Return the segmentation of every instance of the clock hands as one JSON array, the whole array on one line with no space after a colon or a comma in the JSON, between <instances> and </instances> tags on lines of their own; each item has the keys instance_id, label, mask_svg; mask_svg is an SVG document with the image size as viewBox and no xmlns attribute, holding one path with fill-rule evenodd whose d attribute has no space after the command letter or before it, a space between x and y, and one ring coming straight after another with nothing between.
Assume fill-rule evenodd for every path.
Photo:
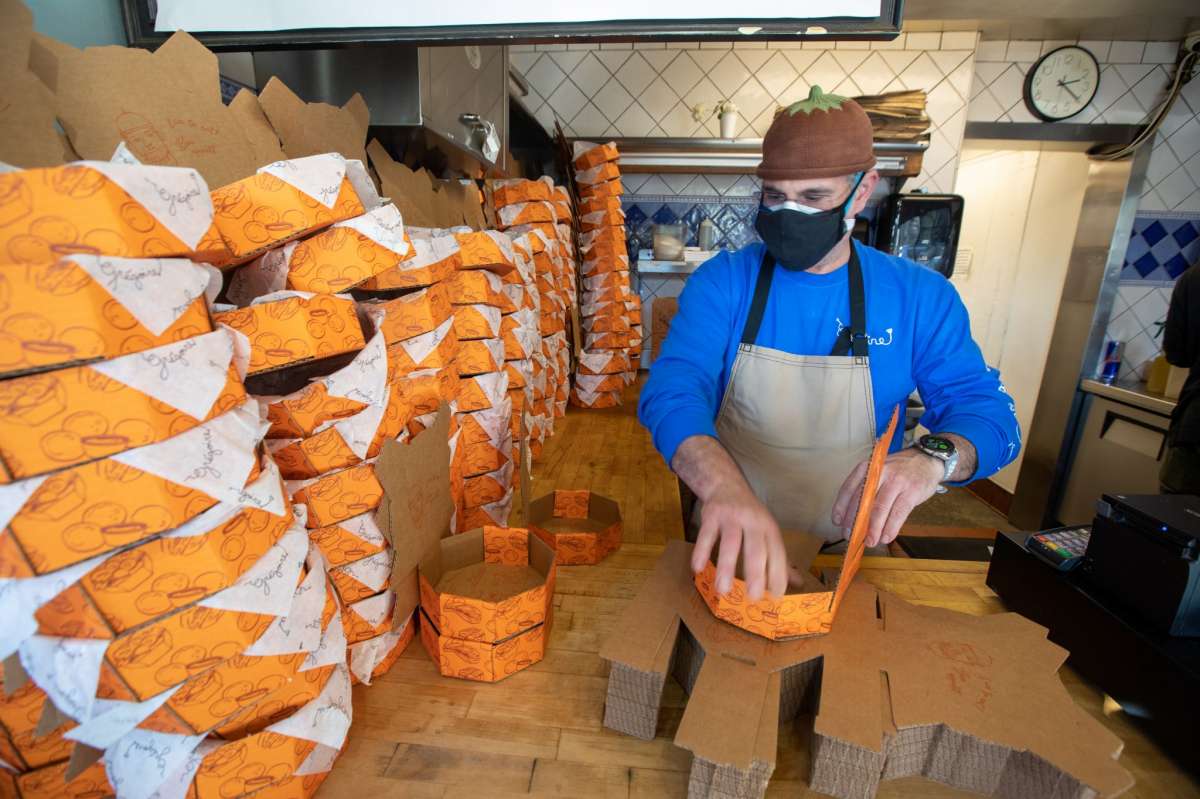
<instances>
[{"instance_id":1,"label":"clock hands","mask_svg":"<svg viewBox=\"0 0 1200 799\"><path fill-rule=\"evenodd\" d=\"M1068 84L1077 82L1081 79L1074 79L1070 81L1064 81L1060 79L1056 82L1058 86L1066 90L1076 101L1081 99L1078 94L1069 87Z\"/></svg>"}]
</instances>

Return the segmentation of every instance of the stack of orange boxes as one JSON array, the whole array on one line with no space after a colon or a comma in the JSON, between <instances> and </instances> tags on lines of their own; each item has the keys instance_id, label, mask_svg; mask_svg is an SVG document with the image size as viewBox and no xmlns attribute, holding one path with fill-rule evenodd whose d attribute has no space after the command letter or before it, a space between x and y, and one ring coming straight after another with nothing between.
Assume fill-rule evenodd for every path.
<instances>
[{"instance_id":1,"label":"stack of orange boxes","mask_svg":"<svg viewBox=\"0 0 1200 799\"><path fill-rule=\"evenodd\" d=\"M242 383L250 363L237 332L214 325L207 298L219 288L216 271L192 261L232 264L251 256L252 246L213 214L214 202L199 175L191 169L85 162L0 175L0 196L6 197L0 234L0 491L1 657L7 659L0 708L0 752L8 785L25 798L150 794L159 788L217 795L201 784L231 747L243 753L238 768L256 772L255 788L271 788L297 778L312 787L331 766L349 725L344 648L331 659L319 651L335 635L334 606L320 558L309 548L302 512L293 512L274 461L258 447L267 426ZM340 190L326 204L272 175L266 195L249 191L232 207L215 206L248 221L242 233L259 241L306 232L362 207L342 160L321 175ZM279 726L297 739L296 762L280 769L265 752L246 750L253 738ZM316 710L326 710L320 724L306 727L292 721Z\"/></svg>"},{"instance_id":2,"label":"stack of orange boxes","mask_svg":"<svg viewBox=\"0 0 1200 799\"><path fill-rule=\"evenodd\" d=\"M540 353L541 342L540 327L540 296L537 290L534 252L545 247L543 235L532 230L521 234L507 231L513 246L516 269L506 277L505 292L518 308L516 312L502 319L502 336L505 346L506 368L509 374L509 394L513 404L514 425L528 441L541 434L540 422L535 422L532 412L534 383L539 373L535 356ZM518 441L514 451L514 485L517 479L520 466L521 448Z\"/></svg>"},{"instance_id":3,"label":"stack of orange boxes","mask_svg":"<svg viewBox=\"0 0 1200 799\"><path fill-rule=\"evenodd\" d=\"M635 378L642 343L640 300L631 288L623 211L621 207L621 186L617 161L619 154L613 143L596 145L579 141L575 146L575 177L581 196L579 213L580 239L583 260L579 270L584 291L580 306L583 330L583 351L571 395L571 403L585 407L611 407L621 404L623 388ZM583 365L586 355L605 352L620 353L617 357L604 360L626 367L623 371L598 374Z\"/></svg>"},{"instance_id":4,"label":"stack of orange boxes","mask_svg":"<svg viewBox=\"0 0 1200 799\"><path fill-rule=\"evenodd\" d=\"M519 437L513 431L514 418L501 320L519 309L504 289L506 276L516 272L515 256L509 238L494 231L457 233L461 256L458 272L449 281L454 327L461 341L457 367L460 382L456 408L459 432L453 451L452 492L457 508L454 527L460 532L486 524L506 526L512 502L514 441Z\"/></svg>"}]
</instances>

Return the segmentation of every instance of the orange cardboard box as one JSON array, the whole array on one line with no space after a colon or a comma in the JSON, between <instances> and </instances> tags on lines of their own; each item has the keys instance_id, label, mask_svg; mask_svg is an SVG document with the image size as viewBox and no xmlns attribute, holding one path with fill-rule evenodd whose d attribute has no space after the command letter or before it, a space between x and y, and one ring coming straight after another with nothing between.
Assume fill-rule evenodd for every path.
<instances>
[{"instance_id":1,"label":"orange cardboard box","mask_svg":"<svg viewBox=\"0 0 1200 799\"><path fill-rule=\"evenodd\" d=\"M568 222L574 217L569 200L565 201L556 200L553 205L555 215L559 223Z\"/></svg>"},{"instance_id":2,"label":"orange cardboard box","mask_svg":"<svg viewBox=\"0 0 1200 799\"><path fill-rule=\"evenodd\" d=\"M303 362L330 357L361 349L365 343L352 298L337 295L282 292L258 298L250 307L217 313L214 319L247 336L251 348L248 375L260 374Z\"/></svg>"},{"instance_id":3,"label":"orange cardboard box","mask_svg":"<svg viewBox=\"0 0 1200 799\"><path fill-rule=\"evenodd\" d=\"M585 290L594 291L609 288L619 288L628 293L630 286L629 272L623 271L614 271L586 277L582 280Z\"/></svg>"},{"instance_id":4,"label":"orange cardboard box","mask_svg":"<svg viewBox=\"0 0 1200 799\"><path fill-rule=\"evenodd\" d=\"M456 368L452 366L441 370L424 370L412 373L402 378L399 384L410 404L414 418L435 412L441 402L456 402L460 381ZM415 434L410 421L410 436Z\"/></svg>"},{"instance_id":5,"label":"orange cardboard box","mask_svg":"<svg viewBox=\"0 0 1200 799\"><path fill-rule=\"evenodd\" d=\"M494 207L498 208L519 203L543 201L549 201L553 199L553 184L547 177L537 180L512 179L492 181L491 188Z\"/></svg>"},{"instance_id":6,"label":"orange cardboard box","mask_svg":"<svg viewBox=\"0 0 1200 799\"><path fill-rule=\"evenodd\" d=\"M458 241L452 235L422 236L422 229L409 229L409 236L415 253L394 267L371 278L359 286L360 290L379 291L425 287L447 280L461 268L462 262Z\"/></svg>"},{"instance_id":7,"label":"orange cardboard box","mask_svg":"<svg viewBox=\"0 0 1200 799\"><path fill-rule=\"evenodd\" d=\"M464 233L456 233L455 237L459 244L462 261L460 268L468 270L483 269L503 276L516 271L515 254L511 240L502 233L491 230L483 230Z\"/></svg>"},{"instance_id":8,"label":"orange cardboard box","mask_svg":"<svg viewBox=\"0 0 1200 799\"><path fill-rule=\"evenodd\" d=\"M554 552L522 528L484 527L444 539L421 560L418 570L422 610L438 630L444 642L448 638L496 645L547 621L553 598L555 575Z\"/></svg>"},{"instance_id":9,"label":"orange cardboard box","mask_svg":"<svg viewBox=\"0 0 1200 799\"><path fill-rule=\"evenodd\" d=\"M514 464L511 460L495 472L466 478L463 496L464 506L473 507L502 501L512 486Z\"/></svg>"},{"instance_id":10,"label":"orange cardboard box","mask_svg":"<svg viewBox=\"0 0 1200 799\"><path fill-rule=\"evenodd\" d=\"M602 226L581 234L580 243L582 251L586 254L596 247L606 244L611 244L623 249L627 241L627 235L623 226L617 225L615 226Z\"/></svg>"},{"instance_id":11,"label":"orange cardboard box","mask_svg":"<svg viewBox=\"0 0 1200 799\"><path fill-rule=\"evenodd\" d=\"M43 574L172 530L221 501L237 501L248 481L257 478L258 413L256 403L250 402L172 438L98 461L63 470L46 477L0 486L0 506L6 509L7 528L0 538L13 538L36 573ZM9 551L0 547L0 557Z\"/></svg>"},{"instance_id":12,"label":"orange cardboard box","mask_svg":"<svg viewBox=\"0 0 1200 799\"><path fill-rule=\"evenodd\" d=\"M489 441L469 443L460 441L458 445L459 461L461 465L461 473L465 478L496 471L511 461L512 443L511 437L508 433L506 423L504 437L498 442Z\"/></svg>"},{"instance_id":13,"label":"orange cardboard box","mask_svg":"<svg viewBox=\"0 0 1200 799\"><path fill-rule=\"evenodd\" d=\"M579 212L581 216L599 211L607 211L614 212L623 210L622 202L619 196L598 197L595 196L580 200Z\"/></svg>"},{"instance_id":14,"label":"orange cardboard box","mask_svg":"<svg viewBox=\"0 0 1200 799\"><path fill-rule=\"evenodd\" d=\"M581 391L590 393L603 392L623 391L627 384L624 373L613 373L601 375L580 374L576 376L575 388Z\"/></svg>"},{"instance_id":15,"label":"orange cardboard box","mask_svg":"<svg viewBox=\"0 0 1200 799\"><path fill-rule=\"evenodd\" d=\"M522 335L514 330L503 330L501 339L504 345L505 360L525 360L531 358L534 352L530 339L536 336ZM540 325L536 337L540 339Z\"/></svg>"},{"instance_id":16,"label":"orange cardboard box","mask_svg":"<svg viewBox=\"0 0 1200 799\"><path fill-rule=\"evenodd\" d=\"M496 372L502 370L505 362L503 340L496 338L480 339L460 342L456 362L460 377Z\"/></svg>"},{"instance_id":17,"label":"orange cardboard box","mask_svg":"<svg viewBox=\"0 0 1200 799\"><path fill-rule=\"evenodd\" d=\"M622 391L610 391L590 392L573 386L569 393L569 401L573 406L597 409L619 407L622 403Z\"/></svg>"},{"instance_id":18,"label":"orange cardboard box","mask_svg":"<svg viewBox=\"0 0 1200 799\"><path fill-rule=\"evenodd\" d=\"M624 210L613 211L603 210L581 215L579 221L581 231L585 233L608 228L623 227L625 220Z\"/></svg>"},{"instance_id":19,"label":"orange cardboard box","mask_svg":"<svg viewBox=\"0 0 1200 799\"><path fill-rule=\"evenodd\" d=\"M205 268L182 259L129 259L80 254L19 267L0 267L0 376L19 374L91 360L118 357L210 332L212 328L205 293L211 276Z\"/></svg>"},{"instance_id":20,"label":"orange cardboard box","mask_svg":"<svg viewBox=\"0 0 1200 799\"><path fill-rule=\"evenodd\" d=\"M76 252L127 258L191 257L207 261L213 250L201 250L213 225L213 209L204 180L194 169L84 161L56 167L22 170L0 174L0 264L41 265L53 263L63 256Z\"/></svg>"},{"instance_id":21,"label":"orange cardboard box","mask_svg":"<svg viewBox=\"0 0 1200 799\"><path fill-rule=\"evenodd\" d=\"M603 301L588 302L581 305L580 312L584 320L594 317L607 316L616 316L631 320L640 317L639 310L630 302L607 300Z\"/></svg>"},{"instance_id":22,"label":"orange cardboard box","mask_svg":"<svg viewBox=\"0 0 1200 799\"><path fill-rule=\"evenodd\" d=\"M563 490L559 489L530 503L530 531L554 549L559 563L569 565L597 563L621 545L622 527L619 505L614 501L585 490Z\"/></svg>"},{"instance_id":23,"label":"orange cardboard box","mask_svg":"<svg viewBox=\"0 0 1200 799\"><path fill-rule=\"evenodd\" d=\"M597 251L593 249L593 254L588 257L582 264L580 268L580 274L584 276L594 275L598 273L629 270L629 257L625 252L613 251L613 254L596 255Z\"/></svg>"},{"instance_id":24,"label":"orange cardboard box","mask_svg":"<svg viewBox=\"0 0 1200 799\"><path fill-rule=\"evenodd\" d=\"M243 403L247 396L235 364L233 339L227 331L214 332L101 363L24 376L0 382L0 471L18 480L113 455L137 447L161 441L188 430Z\"/></svg>"},{"instance_id":25,"label":"orange cardboard box","mask_svg":"<svg viewBox=\"0 0 1200 799\"><path fill-rule=\"evenodd\" d=\"M61 762L21 774L16 777L18 795L23 799L96 799L114 795L114 791L107 778L103 760L98 760L68 781L67 776L72 761L65 760Z\"/></svg>"},{"instance_id":26,"label":"orange cardboard box","mask_svg":"<svg viewBox=\"0 0 1200 799\"><path fill-rule=\"evenodd\" d=\"M573 165L576 171L584 171L608 162L616 162L620 156L615 141L596 145L586 142L575 142L574 147L574 156Z\"/></svg>"},{"instance_id":27,"label":"orange cardboard box","mask_svg":"<svg viewBox=\"0 0 1200 799\"><path fill-rule=\"evenodd\" d=\"M455 415L460 430L459 443L466 444L486 443L491 442L498 446L503 440L508 420L513 414L514 407L511 395L507 396L495 407L474 412L463 412Z\"/></svg>"},{"instance_id":28,"label":"orange cardboard box","mask_svg":"<svg viewBox=\"0 0 1200 799\"><path fill-rule=\"evenodd\" d=\"M236 271L228 293L231 301L246 306L254 297L285 289L332 294L346 291L392 268L416 253L405 233L401 216L395 205L387 204L353 218L335 224L305 239L293 241L280 248L269 250L258 259Z\"/></svg>"},{"instance_id":29,"label":"orange cardboard box","mask_svg":"<svg viewBox=\"0 0 1200 799\"><path fill-rule=\"evenodd\" d=\"M396 598L395 593L389 589L375 595L356 600L348 600L342 611L343 622L347 643L353 645L384 635L392 629L392 616ZM385 585L388 577L384 577Z\"/></svg>"},{"instance_id":30,"label":"orange cardboard box","mask_svg":"<svg viewBox=\"0 0 1200 799\"><path fill-rule=\"evenodd\" d=\"M527 202L503 206L497 210L497 219L499 226L503 229L520 225L542 223L555 223L558 218L552 202Z\"/></svg>"},{"instance_id":31,"label":"orange cardboard box","mask_svg":"<svg viewBox=\"0 0 1200 799\"><path fill-rule=\"evenodd\" d=\"M566 328L566 324L564 315L543 314L541 319L540 330L543 337L547 337L557 333L563 332Z\"/></svg>"},{"instance_id":32,"label":"orange cardboard box","mask_svg":"<svg viewBox=\"0 0 1200 799\"><path fill-rule=\"evenodd\" d=\"M625 315L599 315L601 316L584 317L582 324L585 333L599 334L604 333L627 333L632 331L629 321Z\"/></svg>"},{"instance_id":33,"label":"orange cardboard box","mask_svg":"<svg viewBox=\"0 0 1200 799\"><path fill-rule=\"evenodd\" d=\"M289 490L293 490L292 501L306 506L308 511L307 524L309 530L336 524L372 510L378 506L383 493L370 462L354 467L288 486Z\"/></svg>"},{"instance_id":34,"label":"orange cardboard box","mask_svg":"<svg viewBox=\"0 0 1200 799\"><path fill-rule=\"evenodd\" d=\"M624 193L622 184L620 178L618 177L613 179L602 182L590 184L578 184L579 192L582 199L594 198L599 199L614 197L619 197Z\"/></svg>"},{"instance_id":35,"label":"orange cardboard box","mask_svg":"<svg viewBox=\"0 0 1200 799\"><path fill-rule=\"evenodd\" d=\"M385 550L362 559L331 569L329 575L342 602L346 604L356 603L368 597L378 594L387 584L391 571L393 558L390 550Z\"/></svg>"},{"instance_id":36,"label":"orange cardboard box","mask_svg":"<svg viewBox=\"0 0 1200 799\"><path fill-rule=\"evenodd\" d=\"M386 301L373 300L361 303L363 309L375 325L377 330L382 332L388 345L434 331L453 315L457 315L457 310L452 308L445 284L436 284L427 288Z\"/></svg>"},{"instance_id":37,"label":"orange cardboard box","mask_svg":"<svg viewBox=\"0 0 1200 799\"><path fill-rule=\"evenodd\" d=\"M738 573L729 592L722 596L716 589L716 559L719 555L719 546L714 548L712 559L693 579L697 589L714 616L750 632L774 640L824 634L830 631L843 597L851 584L863 557L873 502L899 416L897 406L884 434L878 438L871 456L858 508L841 568L833 588L808 572L801 572L802 584L782 597L765 596L757 601L749 600L739 561ZM783 537L791 550L788 561L799 564L810 563L823 542L813 536L792 532Z\"/></svg>"},{"instance_id":38,"label":"orange cardboard box","mask_svg":"<svg viewBox=\"0 0 1200 799\"><path fill-rule=\"evenodd\" d=\"M584 333L583 342L584 347L589 350L618 349L627 349L640 346L641 338L630 331L621 332Z\"/></svg>"},{"instance_id":39,"label":"orange cardboard box","mask_svg":"<svg viewBox=\"0 0 1200 799\"><path fill-rule=\"evenodd\" d=\"M469 412L483 410L498 406L503 400L508 388L507 374L503 371L495 371L462 378L459 384L457 398L459 412Z\"/></svg>"},{"instance_id":40,"label":"orange cardboard box","mask_svg":"<svg viewBox=\"0 0 1200 799\"><path fill-rule=\"evenodd\" d=\"M447 320L435 330L388 346L387 351L388 361L394 377L402 377L418 370L441 369L454 366L460 347L460 343L454 331L453 318Z\"/></svg>"},{"instance_id":41,"label":"orange cardboard box","mask_svg":"<svg viewBox=\"0 0 1200 799\"><path fill-rule=\"evenodd\" d=\"M503 284L500 278L494 274L485 270L460 270L448 282L451 303L455 305L469 305L480 304L497 306L502 308L509 304L502 291Z\"/></svg>"},{"instance_id":42,"label":"orange cardboard box","mask_svg":"<svg viewBox=\"0 0 1200 799\"><path fill-rule=\"evenodd\" d=\"M398 626L394 619L392 629L382 635L349 645L349 660L352 683L357 684L361 682L367 684L386 673L394 664L411 643L416 633L417 623L415 615L411 615Z\"/></svg>"},{"instance_id":43,"label":"orange cardboard box","mask_svg":"<svg viewBox=\"0 0 1200 799\"><path fill-rule=\"evenodd\" d=\"M422 607L420 629L422 644L442 675L484 682L496 682L527 668L543 659L550 626L550 617L542 624L527 630L499 643L465 640L442 635Z\"/></svg>"},{"instance_id":44,"label":"orange cardboard box","mask_svg":"<svg viewBox=\"0 0 1200 799\"><path fill-rule=\"evenodd\" d=\"M509 392L527 387L526 371L521 367L516 364L525 363L522 361L505 360L504 365L504 369L508 377Z\"/></svg>"},{"instance_id":45,"label":"orange cardboard box","mask_svg":"<svg viewBox=\"0 0 1200 799\"><path fill-rule=\"evenodd\" d=\"M476 506L464 506L460 511L458 517L458 529L464 530L487 526L507 527L508 520L511 510L513 495L511 488L503 498L494 502Z\"/></svg>"},{"instance_id":46,"label":"orange cardboard box","mask_svg":"<svg viewBox=\"0 0 1200 799\"><path fill-rule=\"evenodd\" d=\"M476 304L454 306L454 323L455 331L460 341L495 338L501 334L501 316L500 309L494 305Z\"/></svg>"},{"instance_id":47,"label":"orange cardboard box","mask_svg":"<svg viewBox=\"0 0 1200 799\"><path fill-rule=\"evenodd\" d=\"M310 539L318 548L329 566L336 567L371 556L383 551L387 548L387 542L382 533L375 518L375 513L371 511L351 518L337 524L310 530Z\"/></svg>"},{"instance_id":48,"label":"orange cardboard box","mask_svg":"<svg viewBox=\"0 0 1200 799\"><path fill-rule=\"evenodd\" d=\"M215 225L237 261L244 262L264 251L338 222L362 215L366 210L352 182L352 169L363 170L361 162L349 162L335 154L324 154L278 162L261 168L257 174L215 190L211 193ZM364 170L359 180L366 177Z\"/></svg>"},{"instance_id":49,"label":"orange cardboard box","mask_svg":"<svg viewBox=\"0 0 1200 799\"><path fill-rule=\"evenodd\" d=\"M576 183L581 187L581 194L584 186L592 186L619 179L621 173L616 163L612 161L607 161L585 169L576 171L575 176Z\"/></svg>"},{"instance_id":50,"label":"orange cardboard box","mask_svg":"<svg viewBox=\"0 0 1200 799\"><path fill-rule=\"evenodd\" d=\"M75 726L74 722L68 720L49 731L38 732L47 699L46 693L29 678L19 688L6 685L0 698L0 739L5 745L5 762L18 769L27 770L36 769L69 756L75 742L62 738L63 734Z\"/></svg>"},{"instance_id":51,"label":"orange cardboard box","mask_svg":"<svg viewBox=\"0 0 1200 799\"><path fill-rule=\"evenodd\" d=\"M320 695L337 669L337 665L328 665L299 672L273 691L264 695L225 720L211 732L225 740L235 740L261 732L265 728L293 715L296 711L313 701ZM240 696L243 690L252 695L258 695L261 689L240 685L229 685L225 692ZM303 663L307 653L279 656L277 660L284 661L294 657ZM230 660L243 660L241 656Z\"/></svg>"}]
</instances>

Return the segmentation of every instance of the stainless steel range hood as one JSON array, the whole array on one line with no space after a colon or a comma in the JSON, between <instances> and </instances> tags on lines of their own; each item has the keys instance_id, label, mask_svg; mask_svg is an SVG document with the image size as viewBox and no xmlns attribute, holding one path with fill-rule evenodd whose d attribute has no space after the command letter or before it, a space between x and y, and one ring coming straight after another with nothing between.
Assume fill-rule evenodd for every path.
<instances>
[{"instance_id":1,"label":"stainless steel range hood","mask_svg":"<svg viewBox=\"0 0 1200 799\"><path fill-rule=\"evenodd\" d=\"M372 127L421 130L443 145L453 164L466 172L503 173L508 145L508 70L505 46L475 46L419 47L391 44L362 44L345 48L255 51L253 55L256 82L261 89L272 76L277 76L303 99L341 106L356 92L361 93L370 110ZM496 155L489 157L488 131L495 130Z\"/></svg>"}]
</instances>

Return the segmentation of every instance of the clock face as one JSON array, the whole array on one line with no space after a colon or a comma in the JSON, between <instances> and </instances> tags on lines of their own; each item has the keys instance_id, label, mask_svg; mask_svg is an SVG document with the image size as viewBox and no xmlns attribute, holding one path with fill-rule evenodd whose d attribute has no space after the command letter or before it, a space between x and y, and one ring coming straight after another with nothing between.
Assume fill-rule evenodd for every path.
<instances>
[{"instance_id":1,"label":"clock face","mask_svg":"<svg viewBox=\"0 0 1200 799\"><path fill-rule=\"evenodd\" d=\"M1025 101L1031 112L1045 121L1057 121L1071 117L1083 110L1090 102L1097 91L1099 80L1099 66L1094 56L1084 48L1073 46L1066 46L1047 53L1032 68L1027 75L1024 90Z\"/></svg>"}]
</instances>

